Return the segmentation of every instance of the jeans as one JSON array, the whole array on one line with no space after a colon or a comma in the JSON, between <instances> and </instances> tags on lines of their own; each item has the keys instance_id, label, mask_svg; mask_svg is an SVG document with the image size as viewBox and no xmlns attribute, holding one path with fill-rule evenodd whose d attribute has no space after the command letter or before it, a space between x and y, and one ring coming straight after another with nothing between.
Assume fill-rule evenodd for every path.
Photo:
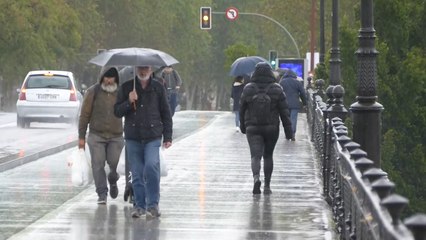
<instances>
[{"instance_id":1,"label":"jeans","mask_svg":"<svg viewBox=\"0 0 426 240\"><path fill-rule=\"evenodd\" d=\"M132 175L132 184L134 196L134 206L145 209L158 206L160 195L160 161L159 152L161 144L161 138L159 138L154 140L146 142L144 141L126 140L127 157L130 164L130 168Z\"/></svg>"},{"instance_id":2,"label":"jeans","mask_svg":"<svg viewBox=\"0 0 426 240\"><path fill-rule=\"evenodd\" d=\"M118 137L109 139L101 137L95 134L89 132L87 141L89 148L91 156L92 172L95 184L97 194L101 197L107 195L108 191L105 168L105 162L107 162L110 168L110 172L108 178L113 181L117 181L119 177L118 173L116 171L122 149L123 149L124 143L123 137Z\"/></svg>"},{"instance_id":3,"label":"jeans","mask_svg":"<svg viewBox=\"0 0 426 240\"><path fill-rule=\"evenodd\" d=\"M292 123L293 136L295 136L296 131L297 127L297 123L298 113L300 109L290 109L290 115L291 125Z\"/></svg>"},{"instance_id":4,"label":"jeans","mask_svg":"<svg viewBox=\"0 0 426 240\"><path fill-rule=\"evenodd\" d=\"M173 90L169 90L169 103L172 117L173 116L174 116L175 111L177 106L177 92Z\"/></svg>"},{"instance_id":5,"label":"jeans","mask_svg":"<svg viewBox=\"0 0 426 240\"><path fill-rule=\"evenodd\" d=\"M273 169L273 152L279 136L279 126L269 125L264 126L247 126L246 136L248 141L251 157L251 165L253 176L259 175L261 167L261 160L263 156L264 162L264 173L265 181L269 184L271 177Z\"/></svg>"},{"instance_id":6,"label":"jeans","mask_svg":"<svg viewBox=\"0 0 426 240\"><path fill-rule=\"evenodd\" d=\"M236 127L239 127L240 126L240 122L239 117L240 119L239 115L239 111L234 111L235 115L235 123Z\"/></svg>"}]
</instances>

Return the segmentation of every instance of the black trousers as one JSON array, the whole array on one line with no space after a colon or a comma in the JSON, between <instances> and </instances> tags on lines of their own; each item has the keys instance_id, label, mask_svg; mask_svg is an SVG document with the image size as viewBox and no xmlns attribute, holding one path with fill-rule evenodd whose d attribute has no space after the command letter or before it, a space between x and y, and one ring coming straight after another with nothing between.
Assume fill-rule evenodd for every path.
<instances>
[{"instance_id":1,"label":"black trousers","mask_svg":"<svg viewBox=\"0 0 426 240\"><path fill-rule=\"evenodd\" d=\"M248 126L246 130L246 134L250 149L251 157L251 165L253 176L260 175L261 163L262 156L264 160L264 175L266 184L269 184L273 170L273 152L279 136L279 125L266 125L264 126Z\"/></svg>"}]
</instances>

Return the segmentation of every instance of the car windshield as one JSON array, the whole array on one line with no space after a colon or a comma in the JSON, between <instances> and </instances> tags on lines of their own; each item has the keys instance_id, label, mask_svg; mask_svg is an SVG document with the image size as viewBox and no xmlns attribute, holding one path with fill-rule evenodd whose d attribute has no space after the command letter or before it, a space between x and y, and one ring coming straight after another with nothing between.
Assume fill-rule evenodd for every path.
<instances>
[{"instance_id":1,"label":"car windshield","mask_svg":"<svg viewBox=\"0 0 426 240\"><path fill-rule=\"evenodd\" d=\"M28 78L26 83L26 87L27 89L36 88L49 88L66 89L70 89L70 81L68 77L66 76L54 75L50 76L40 75L33 75Z\"/></svg>"}]
</instances>

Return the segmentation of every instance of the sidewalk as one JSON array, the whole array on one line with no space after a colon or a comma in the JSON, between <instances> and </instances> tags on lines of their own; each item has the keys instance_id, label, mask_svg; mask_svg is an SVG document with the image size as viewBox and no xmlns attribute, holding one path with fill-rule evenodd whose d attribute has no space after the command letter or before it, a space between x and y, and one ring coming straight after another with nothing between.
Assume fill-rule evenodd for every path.
<instances>
[{"instance_id":1,"label":"sidewalk","mask_svg":"<svg viewBox=\"0 0 426 240\"><path fill-rule=\"evenodd\" d=\"M315 161L314 149L308 137L306 115L300 113L296 142L285 141L282 131L274 155L274 169L271 186L273 193L270 197L262 195L255 197L251 194L252 182L248 144L244 135L235 131L232 114L225 112L218 115L216 119L197 132L179 140L169 149L164 152L169 168L168 176L162 178L160 207L163 215L159 220L134 219L130 218L131 205L123 201L124 178L120 178L120 193L117 199L108 201L107 206L97 206L96 201L97 197L92 186L11 238L16 239L156 239L331 239L331 226L328 225L329 209L322 197L320 190L319 170Z\"/></svg>"}]
</instances>

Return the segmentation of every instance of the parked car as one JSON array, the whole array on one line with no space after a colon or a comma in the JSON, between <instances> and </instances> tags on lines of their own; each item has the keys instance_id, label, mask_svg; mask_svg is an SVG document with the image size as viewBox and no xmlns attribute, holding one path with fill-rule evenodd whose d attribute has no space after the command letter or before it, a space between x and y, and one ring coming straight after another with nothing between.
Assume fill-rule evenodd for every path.
<instances>
[{"instance_id":1,"label":"parked car","mask_svg":"<svg viewBox=\"0 0 426 240\"><path fill-rule=\"evenodd\" d=\"M29 128L32 121L33 122L63 122L77 124L82 98L83 98L80 92L76 90L75 80L72 72L67 71L45 70L39 70L37 71L30 71L25 78L23 83L21 89L18 89L19 97L16 104L17 112L17 127Z\"/></svg>"}]
</instances>

